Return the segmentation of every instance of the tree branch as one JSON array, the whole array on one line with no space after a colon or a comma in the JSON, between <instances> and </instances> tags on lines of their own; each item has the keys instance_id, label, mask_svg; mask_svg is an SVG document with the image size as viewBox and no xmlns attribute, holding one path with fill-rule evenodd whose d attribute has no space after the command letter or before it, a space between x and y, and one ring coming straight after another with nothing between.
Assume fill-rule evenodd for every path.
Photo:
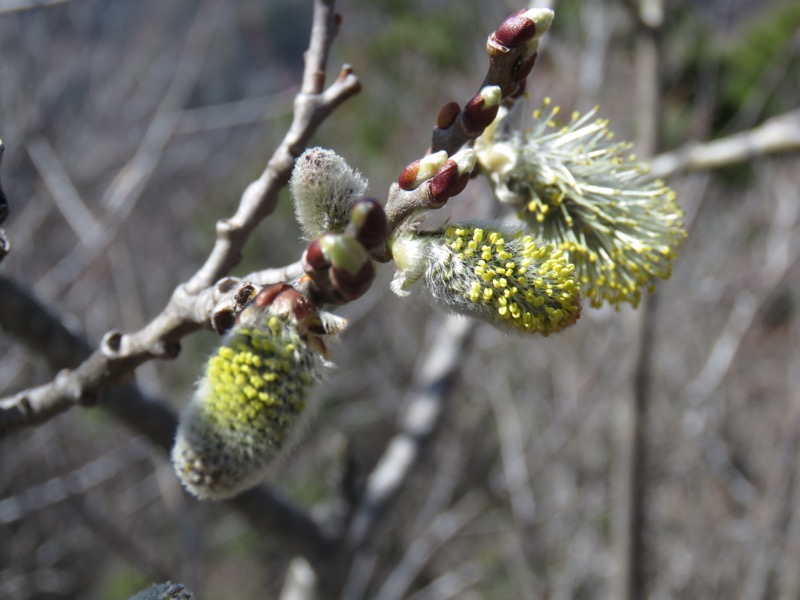
<instances>
[{"instance_id":1,"label":"tree branch","mask_svg":"<svg viewBox=\"0 0 800 600\"><path fill-rule=\"evenodd\" d=\"M396 498L418 462L425 446L435 433L449 395L453 378L460 368L464 350L476 325L472 320L448 315L439 325L428 330L427 337L433 341L427 346L428 350L421 357L410 386L412 390L406 399L405 408L399 419L397 430L367 481L365 490L352 517L349 530L344 539L345 557L355 557L351 563L346 586L350 590L361 590L366 588L371 571L359 568L365 561L358 556L366 542L370 539L379 521Z\"/></svg>"},{"instance_id":2,"label":"tree branch","mask_svg":"<svg viewBox=\"0 0 800 600\"><path fill-rule=\"evenodd\" d=\"M45 8L67 3L72 1L70 0L3 0L0 3L0 15L5 14L41 8Z\"/></svg>"},{"instance_id":3,"label":"tree branch","mask_svg":"<svg viewBox=\"0 0 800 600\"><path fill-rule=\"evenodd\" d=\"M661 154L652 160L650 176L656 178L666 178L684 171L695 171L719 168L729 165L743 162L769 154L800 150L800 108L770 119L755 128L702 144L693 143L675 151Z\"/></svg>"},{"instance_id":4,"label":"tree branch","mask_svg":"<svg viewBox=\"0 0 800 600\"><path fill-rule=\"evenodd\" d=\"M342 103L360 90L360 84L350 68L345 66L335 82L323 91L325 63L332 40L338 29L338 19L333 10L333 0L316 0L314 7L314 19L301 92L296 96L294 119L288 132L259 179L250 184L243 194L236 215L217 224L217 241L206 262L186 284L177 287L163 311L140 330L129 334L112 331L106 334L99 347L72 371L62 371L52 382L26 390L0 401L0 431L41 422L77 404L92 403L101 394L127 377L138 365L155 358L174 358L180 350L179 339L203 327L213 327L215 316L233 307L237 286L233 277L218 281L238 260L243 246L254 228L275 209L279 191L288 181L294 161L318 126Z\"/></svg>"},{"instance_id":5,"label":"tree branch","mask_svg":"<svg viewBox=\"0 0 800 600\"><path fill-rule=\"evenodd\" d=\"M92 350L91 344L82 332L70 329L59 315L41 303L27 291L10 280L0 277L0 327L19 338L31 348L41 354L53 369L68 368L81 362ZM254 527L277 538L284 547L314 562L325 553L329 545L314 521L300 509L266 487L252 490L226 503L245 517ZM146 437L149 441L169 454L177 425L177 416L161 400L147 394L135 385L128 384L109 389L102 406L132 430ZM22 418L24 426L42 421L56 413L53 406L35 406L44 412L26 413L19 403L7 407L4 400L0 413L0 438Z\"/></svg>"},{"instance_id":6,"label":"tree branch","mask_svg":"<svg viewBox=\"0 0 800 600\"><path fill-rule=\"evenodd\" d=\"M4 192L3 192L1 179L0 182L0 224L2 224L8 214L9 210L7 199ZM6 237L4 230L0 227L0 263L9 251L10 246ZM0 141L0 168L2 165L2 159L5 148L1 139Z\"/></svg>"}]
</instances>

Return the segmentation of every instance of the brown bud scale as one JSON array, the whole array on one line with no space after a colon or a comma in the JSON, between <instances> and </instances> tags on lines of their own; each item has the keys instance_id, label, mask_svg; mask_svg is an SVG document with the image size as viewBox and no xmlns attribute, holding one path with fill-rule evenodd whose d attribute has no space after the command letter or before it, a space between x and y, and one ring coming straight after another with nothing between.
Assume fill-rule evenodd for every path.
<instances>
[{"instance_id":1,"label":"brown bud scale","mask_svg":"<svg viewBox=\"0 0 800 600\"><path fill-rule=\"evenodd\" d=\"M511 74L514 80L517 81L527 78L534 66L538 55L535 51L526 61L522 57L513 65Z\"/></svg>"},{"instance_id":2,"label":"brown bud scale","mask_svg":"<svg viewBox=\"0 0 800 600\"><path fill-rule=\"evenodd\" d=\"M409 191L415 188L416 178L419 171L421 160L417 159L404 168L398 179L398 184L401 189Z\"/></svg>"},{"instance_id":3,"label":"brown bud scale","mask_svg":"<svg viewBox=\"0 0 800 600\"><path fill-rule=\"evenodd\" d=\"M386 215L383 206L377 200L365 198L356 202L352 208L350 222L351 227L346 231L355 230L351 233L368 251L384 245L388 236L388 224Z\"/></svg>"},{"instance_id":4,"label":"brown bud scale","mask_svg":"<svg viewBox=\"0 0 800 600\"><path fill-rule=\"evenodd\" d=\"M455 161L448 159L442 167L430 181L430 192L434 199L439 200L445 200L454 194L449 193L451 188L455 183L459 176L458 171L458 167Z\"/></svg>"},{"instance_id":5,"label":"brown bud scale","mask_svg":"<svg viewBox=\"0 0 800 600\"><path fill-rule=\"evenodd\" d=\"M330 264L322 252L319 241L318 239L311 242L306 249L302 258L303 268L306 273L326 269Z\"/></svg>"},{"instance_id":6,"label":"brown bud scale","mask_svg":"<svg viewBox=\"0 0 800 600\"><path fill-rule=\"evenodd\" d=\"M521 15L527 11L527 9L523 9L508 17L498 28L494 33L495 40L500 43L510 48L514 48L523 44L534 38L536 34L536 24L531 20Z\"/></svg>"},{"instance_id":7,"label":"brown bud scale","mask_svg":"<svg viewBox=\"0 0 800 600\"><path fill-rule=\"evenodd\" d=\"M485 100L480 94L476 94L467 104L464 109L463 118L464 125L468 132L472 133L479 134L489 125L493 122L496 117L499 110L499 105L488 107L485 106Z\"/></svg>"},{"instance_id":8,"label":"brown bud scale","mask_svg":"<svg viewBox=\"0 0 800 600\"><path fill-rule=\"evenodd\" d=\"M330 271L330 279L333 287L345 302L350 302L360 297L370 288L375 276L375 271L372 262L368 260L356 275L351 275L344 270L332 267Z\"/></svg>"},{"instance_id":9,"label":"brown bud scale","mask_svg":"<svg viewBox=\"0 0 800 600\"><path fill-rule=\"evenodd\" d=\"M457 102L453 101L444 105L440 110L437 117L437 127L441 129L448 129L455 121L461 111L460 105Z\"/></svg>"}]
</instances>

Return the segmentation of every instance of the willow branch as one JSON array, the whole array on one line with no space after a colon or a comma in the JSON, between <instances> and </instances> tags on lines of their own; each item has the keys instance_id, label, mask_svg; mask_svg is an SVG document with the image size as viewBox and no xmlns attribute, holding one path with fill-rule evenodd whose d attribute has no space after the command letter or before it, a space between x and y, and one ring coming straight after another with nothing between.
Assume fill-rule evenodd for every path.
<instances>
[{"instance_id":1,"label":"willow branch","mask_svg":"<svg viewBox=\"0 0 800 600\"><path fill-rule=\"evenodd\" d=\"M800 108L770 119L755 128L702 144L698 143L690 144L673 152L664 153L658 156L651 162L651 177L666 178L681 172L713 169L743 162L766 155L800 150Z\"/></svg>"},{"instance_id":2,"label":"willow branch","mask_svg":"<svg viewBox=\"0 0 800 600\"><path fill-rule=\"evenodd\" d=\"M69 368L79 363L92 352L92 346L82 332L70 328L58 313L41 303L25 289L11 281L0 277L0 327L19 338L32 349L41 354L53 369ZM280 540L281 544L312 561L317 560L328 546L316 524L300 509L268 488L261 486L227 503L245 517L255 527ZM109 390L102 406L132 430L142 435L168 455L171 448L177 423L177 415L158 398L148 395L135 385L127 384ZM15 425L15 419L23 419L26 425L46 419L55 408L32 414L23 413L23 406L18 403L0 408L0 437Z\"/></svg>"},{"instance_id":3,"label":"willow branch","mask_svg":"<svg viewBox=\"0 0 800 600\"><path fill-rule=\"evenodd\" d=\"M0 430L38 423L77 404L93 402L101 394L126 378L138 365L155 358L171 358L177 355L181 338L203 327L214 328L215 317L232 308L236 302L237 280L230 278L218 281L238 260L243 246L256 226L275 209L279 190L287 183L294 162L317 127L342 103L360 90L360 83L349 67L344 67L336 81L324 90L324 71L330 46L338 28L338 19L333 11L333 0L316 0L314 7L314 19L301 90L295 100L294 119L288 132L260 177L249 185L243 194L238 209L232 217L217 224L217 241L206 262L188 282L177 287L162 312L140 330L126 334L114 331L107 333L98 348L73 370L60 372L53 381L24 391L0 401Z\"/></svg>"}]
</instances>

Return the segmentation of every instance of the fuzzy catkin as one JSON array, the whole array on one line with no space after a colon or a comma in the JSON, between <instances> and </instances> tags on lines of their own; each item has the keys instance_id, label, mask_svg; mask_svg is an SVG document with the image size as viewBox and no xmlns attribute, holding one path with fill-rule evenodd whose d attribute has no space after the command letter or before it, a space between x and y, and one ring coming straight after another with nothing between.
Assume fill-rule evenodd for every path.
<instances>
[{"instance_id":1,"label":"fuzzy catkin","mask_svg":"<svg viewBox=\"0 0 800 600\"><path fill-rule=\"evenodd\" d=\"M172 453L173 465L184 486L200 499L224 499L235 495L256 484L264 477L269 466L291 443L298 428L300 419L309 412L306 403L307 394L325 362L300 333L291 315L272 315L265 319L245 326L239 325L227 334L222 344L209 361L192 399L182 413Z\"/></svg>"},{"instance_id":2,"label":"fuzzy catkin","mask_svg":"<svg viewBox=\"0 0 800 600\"><path fill-rule=\"evenodd\" d=\"M434 302L449 312L481 319L500 329L524 333L537 333L545 335L559 331L572 324L579 318L581 307L579 288L574 276L575 267L566 261L563 252L548 244L537 244L533 236L510 230L466 224L449 225L440 233L415 235L412 231L403 232L392 241L392 250L398 270L391 288L400 295L407 295L407 287L422 277L428 292Z\"/></svg>"},{"instance_id":3,"label":"fuzzy catkin","mask_svg":"<svg viewBox=\"0 0 800 600\"><path fill-rule=\"evenodd\" d=\"M306 150L297 160L289 183L291 193L294 200L296 217L306 240L312 240L327 232L342 233L347 225L352 204L366 193L368 182L359 172L350 167L344 159L333 151L316 147Z\"/></svg>"}]
</instances>

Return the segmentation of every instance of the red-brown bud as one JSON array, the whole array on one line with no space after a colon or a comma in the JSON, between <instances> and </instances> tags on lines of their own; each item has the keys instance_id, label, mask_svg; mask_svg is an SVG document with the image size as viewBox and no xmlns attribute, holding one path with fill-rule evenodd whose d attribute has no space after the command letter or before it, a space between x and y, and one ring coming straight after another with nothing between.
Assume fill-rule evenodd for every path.
<instances>
[{"instance_id":1,"label":"red-brown bud","mask_svg":"<svg viewBox=\"0 0 800 600\"><path fill-rule=\"evenodd\" d=\"M349 273L344 269L340 269L336 267L332 267L330 271L330 280L334 289L341 297L343 301L348 302L355 300L364 294L369 288L374 280L375 274L374 266L371 261L366 261L357 274L353 275Z\"/></svg>"},{"instance_id":2,"label":"red-brown bud","mask_svg":"<svg viewBox=\"0 0 800 600\"><path fill-rule=\"evenodd\" d=\"M421 160L417 159L404 168L398 179L398 184L400 188L407 191L412 190L417 186L416 180Z\"/></svg>"},{"instance_id":3,"label":"red-brown bud","mask_svg":"<svg viewBox=\"0 0 800 600\"><path fill-rule=\"evenodd\" d=\"M448 158L447 152L441 151L429 154L420 159L416 160L407 166L402 172L398 180L398 184L401 189L408 191L415 189L423 182L431 178L441 167Z\"/></svg>"},{"instance_id":4,"label":"red-brown bud","mask_svg":"<svg viewBox=\"0 0 800 600\"><path fill-rule=\"evenodd\" d=\"M439 129L447 129L453 124L461 111L460 105L454 101L446 104L439 111L436 122Z\"/></svg>"},{"instance_id":5,"label":"red-brown bud","mask_svg":"<svg viewBox=\"0 0 800 600\"><path fill-rule=\"evenodd\" d=\"M369 251L384 246L389 233L387 219L384 209L377 200L364 198L357 201L351 209L350 220L346 232L354 237Z\"/></svg>"},{"instance_id":6,"label":"red-brown bud","mask_svg":"<svg viewBox=\"0 0 800 600\"><path fill-rule=\"evenodd\" d=\"M516 82L526 78L529 75L535 64L538 55L535 51L527 60L522 59L513 65L511 75Z\"/></svg>"},{"instance_id":7,"label":"red-brown bud","mask_svg":"<svg viewBox=\"0 0 800 600\"><path fill-rule=\"evenodd\" d=\"M496 41L509 48L514 48L527 42L536 36L536 26L534 22L523 15L528 9L523 9L508 17L498 28L493 35Z\"/></svg>"},{"instance_id":8,"label":"red-brown bud","mask_svg":"<svg viewBox=\"0 0 800 600\"><path fill-rule=\"evenodd\" d=\"M257 306L263 308L271 305L279 295L289 290L294 290L291 286L285 283L278 283L263 287L253 299L253 303Z\"/></svg>"},{"instance_id":9,"label":"red-brown bud","mask_svg":"<svg viewBox=\"0 0 800 600\"><path fill-rule=\"evenodd\" d=\"M497 93L486 94L487 87L470 99L464 109L463 115L463 120L466 130L472 133L479 134L489 125L493 122L497 115L499 108L499 87Z\"/></svg>"},{"instance_id":10,"label":"red-brown bud","mask_svg":"<svg viewBox=\"0 0 800 600\"><path fill-rule=\"evenodd\" d=\"M454 194L449 193L450 188L454 186L459 177L458 167L454 160L448 160L445 164L430 181L429 187L431 194L436 200L445 201Z\"/></svg>"},{"instance_id":11,"label":"red-brown bud","mask_svg":"<svg viewBox=\"0 0 800 600\"><path fill-rule=\"evenodd\" d=\"M302 259L302 265L305 273L311 273L323 270L331 265L324 255L321 248L319 239L315 239L309 244L303 254Z\"/></svg>"}]
</instances>

